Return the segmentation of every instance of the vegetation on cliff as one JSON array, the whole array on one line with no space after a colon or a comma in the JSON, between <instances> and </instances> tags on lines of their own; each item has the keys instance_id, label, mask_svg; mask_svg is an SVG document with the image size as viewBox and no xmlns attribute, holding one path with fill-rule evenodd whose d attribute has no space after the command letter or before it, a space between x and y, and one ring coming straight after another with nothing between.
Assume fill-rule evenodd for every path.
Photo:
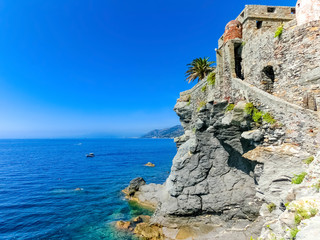
<instances>
[{"instance_id":1,"label":"vegetation on cliff","mask_svg":"<svg viewBox=\"0 0 320 240\"><path fill-rule=\"evenodd\" d=\"M203 79L211 72L216 68L212 66L210 66L216 62L212 61L209 61L209 57L200 58L193 59L193 61L190 63L186 65L190 68L186 71L186 79L188 82L188 83L192 82L197 79L200 81Z\"/></svg>"}]
</instances>

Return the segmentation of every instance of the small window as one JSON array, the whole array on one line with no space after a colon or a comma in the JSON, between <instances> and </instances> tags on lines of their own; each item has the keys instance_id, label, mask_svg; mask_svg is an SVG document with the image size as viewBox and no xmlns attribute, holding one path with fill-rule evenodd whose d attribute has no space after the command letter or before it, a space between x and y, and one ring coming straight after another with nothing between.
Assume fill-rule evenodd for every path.
<instances>
[{"instance_id":1,"label":"small window","mask_svg":"<svg viewBox=\"0 0 320 240\"><path fill-rule=\"evenodd\" d=\"M262 21L257 21L256 24L257 29L260 29L262 26Z\"/></svg>"},{"instance_id":2,"label":"small window","mask_svg":"<svg viewBox=\"0 0 320 240\"><path fill-rule=\"evenodd\" d=\"M295 8L291 8L291 14L296 14L296 12Z\"/></svg>"},{"instance_id":3,"label":"small window","mask_svg":"<svg viewBox=\"0 0 320 240\"><path fill-rule=\"evenodd\" d=\"M272 7L268 7L267 9L268 13L274 13L276 9L277 8Z\"/></svg>"},{"instance_id":4,"label":"small window","mask_svg":"<svg viewBox=\"0 0 320 240\"><path fill-rule=\"evenodd\" d=\"M297 6L300 7L300 3L298 3Z\"/></svg>"},{"instance_id":5,"label":"small window","mask_svg":"<svg viewBox=\"0 0 320 240\"><path fill-rule=\"evenodd\" d=\"M242 19L244 16L244 12L242 12L241 15Z\"/></svg>"}]
</instances>

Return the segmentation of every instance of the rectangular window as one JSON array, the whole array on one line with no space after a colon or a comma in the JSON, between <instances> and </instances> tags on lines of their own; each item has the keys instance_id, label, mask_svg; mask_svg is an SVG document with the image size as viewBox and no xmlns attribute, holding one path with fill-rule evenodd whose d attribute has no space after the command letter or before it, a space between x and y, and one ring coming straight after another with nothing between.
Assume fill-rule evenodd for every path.
<instances>
[{"instance_id":1,"label":"rectangular window","mask_svg":"<svg viewBox=\"0 0 320 240\"><path fill-rule=\"evenodd\" d=\"M268 7L267 9L268 13L274 13L276 9L277 8L272 7Z\"/></svg>"},{"instance_id":2,"label":"rectangular window","mask_svg":"<svg viewBox=\"0 0 320 240\"><path fill-rule=\"evenodd\" d=\"M256 25L257 29L260 29L262 26L262 21L256 21Z\"/></svg>"},{"instance_id":3,"label":"rectangular window","mask_svg":"<svg viewBox=\"0 0 320 240\"><path fill-rule=\"evenodd\" d=\"M291 14L296 14L296 12L295 8L291 8Z\"/></svg>"}]
</instances>

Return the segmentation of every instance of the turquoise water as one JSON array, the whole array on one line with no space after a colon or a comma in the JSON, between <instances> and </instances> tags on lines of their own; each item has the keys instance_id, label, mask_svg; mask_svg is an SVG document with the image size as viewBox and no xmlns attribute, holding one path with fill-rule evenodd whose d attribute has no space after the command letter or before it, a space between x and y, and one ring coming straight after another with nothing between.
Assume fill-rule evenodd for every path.
<instances>
[{"instance_id":1,"label":"turquoise water","mask_svg":"<svg viewBox=\"0 0 320 240\"><path fill-rule=\"evenodd\" d=\"M128 203L121 192L133 178L141 176L148 182L163 183L169 174L172 160L177 150L172 139L73 139L71 140L0 140L0 239L106 239L110 240L119 239L123 240L135 238L131 235L125 232L114 231L113 223L118 220L127 220L140 214L152 214L148 210L133 206ZM142 165L148 162L156 163L156 168L149 168ZM86 158L85 155L93 151L97 156L93 158ZM82 189L80 191L74 190L78 188Z\"/></svg>"}]
</instances>

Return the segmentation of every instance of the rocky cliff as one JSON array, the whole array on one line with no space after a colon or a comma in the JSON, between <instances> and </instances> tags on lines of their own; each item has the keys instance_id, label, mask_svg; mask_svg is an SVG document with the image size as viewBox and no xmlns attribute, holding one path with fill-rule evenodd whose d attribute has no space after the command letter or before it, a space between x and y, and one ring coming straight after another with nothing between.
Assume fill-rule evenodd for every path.
<instances>
[{"instance_id":1,"label":"rocky cliff","mask_svg":"<svg viewBox=\"0 0 320 240\"><path fill-rule=\"evenodd\" d=\"M149 239L186 239L245 240L254 239L269 240L286 239L310 240L320 239L320 148L320 121L319 112L316 107L320 92L319 76L320 62L315 60L319 57L318 46L311 50L310 41L319 41L320 20L297 27L292 15L292 8L280 7L277 17L275 7L259 6L246 6L245 10L238 16L239 24L243 24L243 39L220 39L217 54L217 66L215 84L203 80L190 90L182 92L174 108L179 117L185 134L175 139L178 149L173 161L170 175L163 185L142 186L132 197L147 204L152 194L152 203L157 206L155 213L148 224L144 224L137 233ZM281 22L289 21L282 26L283 38L275 38L274 33ZM260 13L266 23L256 26ZM300 50L291 46L299 41ZM291 64L296 65L303 61L295 70ZM308 54L301 57L301 51ZM293 49L287 53L284 49Z\"/></svg>"}]
</instances>

